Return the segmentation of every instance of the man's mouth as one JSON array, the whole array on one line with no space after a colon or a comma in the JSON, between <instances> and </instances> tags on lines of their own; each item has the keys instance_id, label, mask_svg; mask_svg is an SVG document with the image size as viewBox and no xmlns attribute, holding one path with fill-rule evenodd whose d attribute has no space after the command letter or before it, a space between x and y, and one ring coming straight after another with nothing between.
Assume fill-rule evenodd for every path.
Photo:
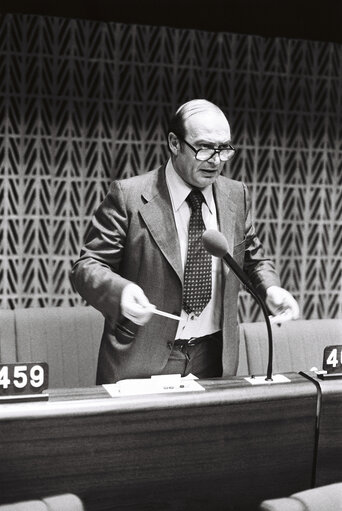
<instances>
[{"instance_id":1,"label":"man's mouth","mask_svg":"<svg viewBox=\"0 0 342 511\"><path fill-rule=\"evenodd\" d=\"M203 172L212 173L210 174L217 172L217 169L203 169L202 167L201 171Z\"/></svg>"}]
</instances>

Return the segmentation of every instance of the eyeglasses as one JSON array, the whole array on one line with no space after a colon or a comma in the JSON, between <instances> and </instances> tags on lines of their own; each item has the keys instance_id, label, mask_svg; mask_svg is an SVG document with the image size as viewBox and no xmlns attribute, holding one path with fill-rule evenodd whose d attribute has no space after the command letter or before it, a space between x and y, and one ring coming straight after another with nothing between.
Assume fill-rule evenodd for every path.
<instances>
[{"instance_id":1,"label":"eyeglasses","mask_svg":"<svg viewBox=\"0 0 342 511\"><path fill-rule=\"evenodd\" d=\"M218 153L220 160L225 162L229 160L233 157L235 153L235 149L232 145L228 144L228 147L222 148L223 149L217 148L204 148L196 149L184 139L181 139L185 144L195 152L195 158L200 161L206 161L210 159L217 153Z\"/></svg>"}]
</instances>

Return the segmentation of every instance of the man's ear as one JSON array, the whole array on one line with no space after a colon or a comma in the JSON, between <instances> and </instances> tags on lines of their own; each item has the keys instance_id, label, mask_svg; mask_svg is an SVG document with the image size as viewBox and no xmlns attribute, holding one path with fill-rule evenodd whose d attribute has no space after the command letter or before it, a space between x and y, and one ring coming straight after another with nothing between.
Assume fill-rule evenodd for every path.
<instances>
[{"instance_id":1,"label":"man's ear","mask_svg":"<svg viewBox=\"0 0 342 511\"><path fill-rule=\"evenodd\" d=\"M168 135L168 143L170 151L175 155L177 155L180 149L180 143L178 137L172 132L171 131Z\"/></svg>"}]
</instances>

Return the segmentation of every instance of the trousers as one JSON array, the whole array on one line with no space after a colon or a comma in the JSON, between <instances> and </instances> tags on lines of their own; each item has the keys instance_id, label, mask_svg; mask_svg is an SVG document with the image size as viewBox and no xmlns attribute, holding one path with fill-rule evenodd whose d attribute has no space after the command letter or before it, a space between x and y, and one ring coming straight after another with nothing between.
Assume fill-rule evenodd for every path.
<instances>
[{"instance_id":1,"label":"trousers","mask_svg":"<svg viewBox=\"0 0 342 511\"><path fill-rule=\"evenodd\" d=\"M222 332L218 332L211 335L205 336L201 342L199 338L196 339L197 343L193 345L174 345L166 365L160 374L181 374L182 377L191 373L199 378L210 378L222 376Z\"/></svg>"}]
</instances>

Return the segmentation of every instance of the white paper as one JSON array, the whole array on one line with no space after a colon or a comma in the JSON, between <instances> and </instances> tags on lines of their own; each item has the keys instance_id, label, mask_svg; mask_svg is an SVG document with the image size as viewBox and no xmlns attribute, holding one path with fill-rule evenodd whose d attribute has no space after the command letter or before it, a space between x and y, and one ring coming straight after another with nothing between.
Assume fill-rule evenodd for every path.
<instances>
[{"instance_id":1,"label":"white paper","mask_svg":"<svg viewBox=\"0 0 342 511\"><path fill-rule=\"evenodd\" d=\"M108 393L113 397L133 395L181 392L198 391L204 391L205 389L199 383L195 381L196 377L192 375L183 378L178 374L176 375L156 375L146 379L130 379L122 380L114 384L104 384L103 386Z\"/></svg>"}]
</instances>

